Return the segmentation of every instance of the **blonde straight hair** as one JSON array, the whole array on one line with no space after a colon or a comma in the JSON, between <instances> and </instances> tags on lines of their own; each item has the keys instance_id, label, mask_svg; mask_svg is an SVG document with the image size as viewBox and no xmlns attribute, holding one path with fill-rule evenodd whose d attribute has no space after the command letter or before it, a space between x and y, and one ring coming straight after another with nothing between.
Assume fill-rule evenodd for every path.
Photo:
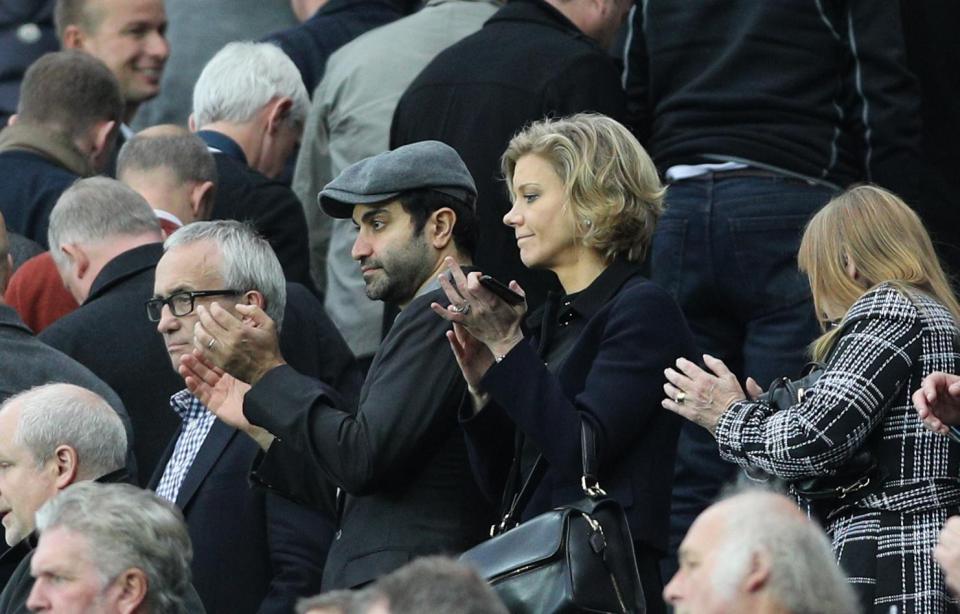
<instances>
[{"instance_id":1,"label":"blonde straight hair","mask_svg":"<svg viewBox=\"0 0 960 614\"><path fill-rule=\"evenodd\" d=\"M918 215L895 194L874 185L858 185L835 197L810 220L804 233L798 255L799 267L808 277L818 318L825 333L811 344L811 354L815 360L824 360L835 342L839 329L827 330L830 322L825 312L828 304L848 310L858 298L880 283L891 282L905 294L912 289L926 293L947 307L956 321L960 321L960 306L936 255L931 240ZM852 279L846 269L851 259L856 268L859 279Z\"/></svg>"}]
</instances>

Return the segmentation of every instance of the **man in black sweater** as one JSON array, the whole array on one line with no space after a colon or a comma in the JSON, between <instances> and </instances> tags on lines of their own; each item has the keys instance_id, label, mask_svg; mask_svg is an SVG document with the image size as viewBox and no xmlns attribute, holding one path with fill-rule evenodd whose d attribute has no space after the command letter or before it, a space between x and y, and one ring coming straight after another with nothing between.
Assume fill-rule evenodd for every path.
<instances>
[{"instance_id":1,"label":"man in black sweater","mask_svg":"<svg viewBox=\"0 0 960 614\"><path fill-rule=\"evenodd\" d=\"M898 2L880 3L861 0L780 2L651 0L633 11L627 46L625 80L632 123L668 182L667 211L658 224L651 252L652 277L674 295L683 308L702 351L722 359L739 377L751 376L764 385L779 376L797 376L806 359L805 348L820 331L806 280L797 269L796 256L805 222L840 189L856 181L873 181L909 197L916 193L918 106L913 80L905 66ZM695 516L709 504L735 469L719 459L716 443L706 431L690 423L681 431L673 499L671 541L675 549Z\"/></svg>"}]
</instances>

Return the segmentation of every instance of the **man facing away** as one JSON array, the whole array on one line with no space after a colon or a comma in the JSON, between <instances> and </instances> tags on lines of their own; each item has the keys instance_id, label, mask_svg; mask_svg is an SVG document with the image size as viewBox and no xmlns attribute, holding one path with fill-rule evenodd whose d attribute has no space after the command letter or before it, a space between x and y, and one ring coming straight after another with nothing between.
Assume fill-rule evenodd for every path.
<instances>
[{"instance_id":1,"label":"man facing away","mask_svg":"<svg viewBox=\"0 0 960 614\"><path fill-rule=\"evenodd\" d=\"M280 261L287 279L312 287L309 271L307 228L302 207L291 189L275 180L282 171L301 136L308 103L308 96L295 65L281 50L272 44L243 42L226 44L205 66L194 88L190 126L214 153L219 182L211 218L249 221L269 241Z\"/></svg>"},{"instance_id":2,"label":"man facing away","mask_svg":"<svg viewBox=\"0 0 960 614\"><path fill-rule=\"evenodd\" d=\"M114 145L116 129L121 117L123 102L116 79L100 61L80 53L67 51L47 54L30 66L22 83L18 111L0 137L0 208L10 229L45 246L49 213L62 192L79 178L94 175L105 167Z\"/></svg>"}]
</instances>

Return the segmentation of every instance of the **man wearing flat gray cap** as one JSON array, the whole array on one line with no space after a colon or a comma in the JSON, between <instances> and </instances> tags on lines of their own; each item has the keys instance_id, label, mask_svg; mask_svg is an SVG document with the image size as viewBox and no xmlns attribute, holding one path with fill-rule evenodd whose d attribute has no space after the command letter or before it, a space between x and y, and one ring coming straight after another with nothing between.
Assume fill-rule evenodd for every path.
<instances>
[{"instance_id":1,"label":"man wearing flat gray cap","mask_svg":"<svg viewBox=\"0 0 960 614\"><path fill-rule=\"evenodd\" d=\"M351 218L360 230L351 254L360 263L368 297L398 304L402 310L374 357L354 415L337 408L337 394L321 382L299 374L286 364L278 348L274 324L259 308L237 305L238 317L217 306L197 307L200 321L195 332L196 350L180 362L190 373L191 390L223 420L245 431L267 451L253 473L254 480L289 496L321 506L328 505L327 479L336 485L337 532L324 571L322 590L359 587L425 553L457 553L482 540L493 511L476 487L456 415L467 388L446 340L447 324L430 310L430 303L449 304L437 280L449 257L468 267L476 242L475 185L462 160L452 148L435 140L411 144L358 162L347 168L318 195L321 208L332 217ZM241 405L224 401L222 377L211 367L217 367L250 386Z\"/></svg>"}]
</instances>

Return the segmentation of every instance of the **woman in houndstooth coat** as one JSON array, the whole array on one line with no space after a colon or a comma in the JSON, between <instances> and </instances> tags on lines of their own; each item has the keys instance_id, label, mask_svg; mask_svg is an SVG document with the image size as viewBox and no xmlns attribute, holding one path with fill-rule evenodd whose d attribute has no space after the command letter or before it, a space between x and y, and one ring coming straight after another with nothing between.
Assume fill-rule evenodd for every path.
<instances>
[{"instance_id":1,"label":"woman in houndstooth coat","mask_svg":"<svg viewBox=\"0 0 960 614\"><path fill-rule=\"evenodd\" d=\"M936 258L930 239L916 214L895 195L873 186L858 186L837 197L812 218L804 234L798 260L809 279L817 312L826 332L812 345L813 358L827 362L822 376L801 402L776 413L765 401L756 399L760 387L748 379L749 400L733 374L719 360L704 357L708 372L683 359L667 373L664 406L713 431L723 457L742 466L759 468L787 481L837 474L863 448L870 451L880 467L872 485L842 500L835 500L824 522L839 562L859 593L866 612L952 612L954 604L931 553L947 516L960 512L960 445L925 429L914 412L911 396L926 375L934 371L957 373L960 366L957 323L960 319L960 307Z\"/></svg>"}]
</instances>

